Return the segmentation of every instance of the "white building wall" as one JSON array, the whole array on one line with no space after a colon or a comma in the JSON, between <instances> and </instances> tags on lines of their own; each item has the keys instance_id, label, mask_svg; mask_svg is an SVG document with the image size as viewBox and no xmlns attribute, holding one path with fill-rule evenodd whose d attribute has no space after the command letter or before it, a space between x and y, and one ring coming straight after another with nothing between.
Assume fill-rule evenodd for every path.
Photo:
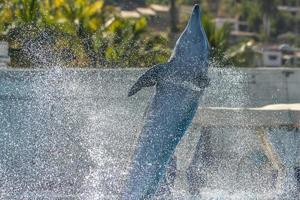
<instances>
[{"instance_id":1,"label":"white building wall","mask_svg":"<svg viewBox=\"0 0 300 200\"><path fill-rule=\"evenodd\" d=\"M263 54L263 65L266 66L274 67L278 67L282 65L282 53L279 51L264 51Z\"/></svg>"}]
</instances>

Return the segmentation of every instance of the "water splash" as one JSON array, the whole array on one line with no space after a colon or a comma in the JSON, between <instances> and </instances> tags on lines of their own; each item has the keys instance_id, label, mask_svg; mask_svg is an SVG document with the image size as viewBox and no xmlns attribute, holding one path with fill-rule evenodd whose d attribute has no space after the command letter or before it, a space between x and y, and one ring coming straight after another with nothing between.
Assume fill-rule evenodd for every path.
<instances>
[{"instance_id":1,"label":"water splash","mask_svg":"<svg viewBox=\"0 0 300 200\"><path fill-rule=\"evenodd\" d=\"M146 90L131 99L126 98L128 89L142 71L136 70L70 70L60 67L56 67L52 69L39 70L1 71L0 88L0 143L1 147L0 152L0 199L9 199L59 198L64 199L116 199L121 192L130 162L130 157L134 149L138 134L143 122L143 116L147 103L147 99L152 95L152 89ZM246 129L222 128L214 129L211 134L212 152L214 156L212 160L213 165L202 169L203 163L198 166L200 174L204 174L208 177L206 186L202 188L199 196L193 197L189 194L185 172L189 164L201 132L201 127L192 127L177 150L178 162L178 175L173 193L173 199L272 199L277 193L271 183L275 173L260 148L257 139L252 130ZM224 68L212 67L210 73L212 82L204 97L206 106L235 107L244 107L249 104L247 86L247 75L233 68ZM245 123L250 119L245 118Z\"/></svg>"}]
</instances>

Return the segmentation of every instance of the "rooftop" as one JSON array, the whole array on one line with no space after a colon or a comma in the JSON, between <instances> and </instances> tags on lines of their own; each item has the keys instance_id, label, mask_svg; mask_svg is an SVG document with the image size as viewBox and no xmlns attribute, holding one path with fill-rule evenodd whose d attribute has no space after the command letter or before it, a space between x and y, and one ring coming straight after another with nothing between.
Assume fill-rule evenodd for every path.
<instances>
[{"instance_id":1,"label":"rooftop","mask_svg":"<svg viewBox=\"0 0 300 200\"><path fill-rule=\"evenodd\" d=\"M144 7L140 7L136 9L137 11L138 12L143 15L150 16L155 16L156 14L156 12L151 8Z\"/></svg>"},{"instance_id":2,"label":"rooftop","mask_svg":"<svg viewBox=\"0 0 300 200\"><path fill-rule=\"evenodd\" d=\"M141 16L139 12L135 11L127 11L123 10L120 12L120 16L123 18L140 18Z\"/></svg>"},{"instance_id":3,"label":"rooftop","mask_svg":"<svg viewBox=\"0 0 300 200\"><path fill-rule=\"evenodd\" d=\"M278 8L277 6L278 10L283 11L295 12L299 12L300 11L300 7L285 6L278 6Z\"/></svg>"},{"instance_id":4,"label":"rooftop","mask_svg":"<svg viewBox=\"0 0 300 200\"><path fill-rule=\"evenodd\" d=\"M257 34L253 32L241 31L231 31L230 35L231 34L233 36L241 36L250 37L257 36Z\"/></svg>"},{"instance_id":5,"label":"rooftop","mask_svg":"<svg viewBox=\"0 0 300 200\"><path fill-rule=\"evenodd\" d=\"M150 8L157 12L169 12L170 7L168 6L156 4L152 4L151 3Z\"/></svg>"}]
</instances>

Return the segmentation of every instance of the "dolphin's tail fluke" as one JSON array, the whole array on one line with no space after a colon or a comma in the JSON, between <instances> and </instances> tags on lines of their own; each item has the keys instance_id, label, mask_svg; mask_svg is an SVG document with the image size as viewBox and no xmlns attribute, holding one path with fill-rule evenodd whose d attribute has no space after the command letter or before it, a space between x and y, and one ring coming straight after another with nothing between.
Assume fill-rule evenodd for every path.
<instances>
[{"instance_id":1,"label":"dolphin's tail fluke","mask_svg":"<svg viewBox=\"0 0 300 200\"><path fill-rule=\"evenodd\" d=\"M158 64L151 68L142 75L138 80L131 88L129 91L128 96L129 97L134 95L135 94L144 87L150 87L155 85L160 78L161 77L163 76L163 72L167 65L165 64Z\"/></svg>"}]
</instances>

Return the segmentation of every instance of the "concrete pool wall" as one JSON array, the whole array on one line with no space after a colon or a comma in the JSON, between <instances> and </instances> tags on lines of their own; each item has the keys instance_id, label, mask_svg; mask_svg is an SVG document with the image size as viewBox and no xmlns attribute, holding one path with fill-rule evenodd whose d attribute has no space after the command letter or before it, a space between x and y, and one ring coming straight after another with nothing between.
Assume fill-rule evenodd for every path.
<instances>
[{"instance_id":1,"label":"concrete pool wall","mask_svg":"<svg viewBox=\"0 0 300 200\"><path fill-rule=\"evenodd\" d=\"M258 107L269 104L288 103L300 103L300 92L299 88L300 82L300 69L296 68L238 68L237 70L244 74L246 78L244 80L245 89L249 95L248 107ZM133 68L135 69L85 69L67 69L64 73L67 77L63 78L67 80L68 75L70 80L75 80L77 78L83 83L91 83L95 86L94 95L100 98L99 92L103 90L108 90L112 87L118 87L118 90L123 90L116 95L113 91L107 93L107 95L114 95L119 96L123 94L122 92L128 88L145 69ZM21 95L18 90L8 92L5 88L10 84L14 85L23 82L24 84L21 88L29 87L25 84L30 82L39 75L47 74L47 70L15 69L0 69L0 77L1 85L0 96L13 95ZM119 83L122 83L124 87L120 87ZM149 93L145 92L143 96L145 96ZM22 96L30 95L28 93Z\"/></svg>"}]
</instances>

